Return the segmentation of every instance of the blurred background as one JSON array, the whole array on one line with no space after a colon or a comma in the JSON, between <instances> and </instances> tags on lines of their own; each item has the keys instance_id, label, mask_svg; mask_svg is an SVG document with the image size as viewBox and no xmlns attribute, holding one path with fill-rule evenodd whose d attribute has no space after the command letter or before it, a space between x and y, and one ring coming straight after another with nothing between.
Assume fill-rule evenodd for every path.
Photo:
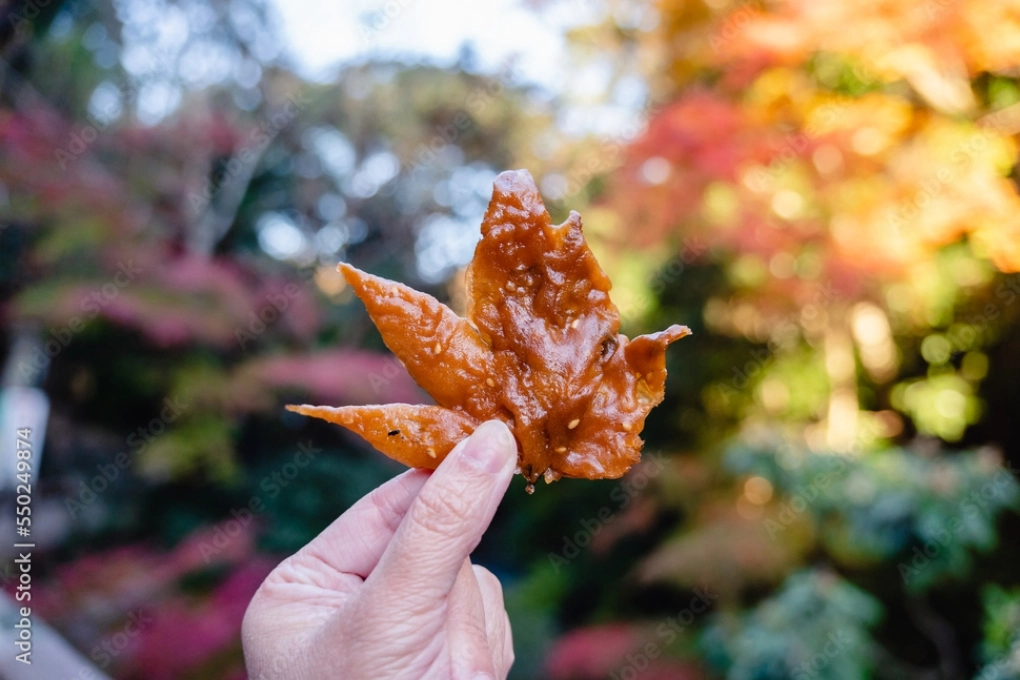
<instances>
[{"instance_id":1,"label":"blurred background","mask_svg":"<svg viewBox=\"0 0 1020 680\"><path fill-rule=\"evenodd\" d=\"M527 167L538 181L555 221L580 210L589 241L610 277L628 335L687 323L695 334L669 349L667 399L647 420L645 462L620 481L561 481L527 496L517 477L476 557L503 581L516 642L515 679L1020 679L1020 380L1020 4L1014 0L784 0L624 0L356 1L188 0L9 0L0 5L0 311L3 582L13 596L18 583L15 558L16 428L33 427L32 602L38 636L67 643L62 669L27 677L5 658L3 677L166 679L244 678L239 629L246 603L274 565L400 468L343 430L282 411L285 403L353 404L427 400L391 355L335 267L338 260L415 286L462 310L463 278L496 172Z\"/></svg>"}]
</instances>

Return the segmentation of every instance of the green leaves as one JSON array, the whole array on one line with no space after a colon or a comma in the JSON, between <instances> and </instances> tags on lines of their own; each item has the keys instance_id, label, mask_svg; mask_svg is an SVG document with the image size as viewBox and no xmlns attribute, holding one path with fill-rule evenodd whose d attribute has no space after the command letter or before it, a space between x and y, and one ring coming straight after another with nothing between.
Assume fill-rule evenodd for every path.
<instances>
[{"instance_id":1,"label":"green leaves","mask_svg":"<svg viewBox=\"0 0 1020 680\"><path fill-rule=\"evenodd\" d=\"M986 588L984 594L985 615L983 653L987 664L976 677L976 680L1015 680L1020 677L1020 587L1009 590L993 585Z\"/></svg>"},{"instance_id":2,"label":"green leaves","mask_svg":"<svg viewBox=\"0 0 1020 680\"><path fill-rule=\"evenodd\" d=\"M847 456L829 456L789 448L774 450L736 446L728 452L727 465L735 472L764 477L776 488L780 522L785 510L811 518L818 528L819 547L844 565L873 564L894 559L906 589L920 592L948 579L964 579L970 571L973 552L987 552L996 546L996 520L1005 510L1020 508L1020 487L1011 470L1003 466L997 455L987 450L961 452L951 456L928 457L907 448Z\"/></svg>"},{"instance_id":3,"label":"green leaves","mask_svg":"<svg viewBox=\"0 0 1020 680\"><path fill-rule=\"evenodd\" d=\"M869 629L877 623L882 614L882 607L876 599L832 573L821 570L806 570L792 574L776 594L762 602L750 613L720 616L707 630L701 642L709 658L730 680L802 680L815 677L837 680L857 680L869 676L874 660L871 650Z\"/></svg>"}]
</instances>

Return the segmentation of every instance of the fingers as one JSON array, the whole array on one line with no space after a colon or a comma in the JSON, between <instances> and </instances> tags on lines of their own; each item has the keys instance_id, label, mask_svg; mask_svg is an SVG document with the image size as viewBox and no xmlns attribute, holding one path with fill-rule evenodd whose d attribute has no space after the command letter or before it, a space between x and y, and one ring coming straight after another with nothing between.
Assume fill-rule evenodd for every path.
<instances>
[{"instance_id":1,"label":"fingers","mask_svg":"<svg viewBox=\"0 0 1020 680\"><path fill-rule=\"evenodd\" d=\"M372 572L412 503L426 482L430 473L422 470L410 470L390 480L361 499L344 513L292 558L301 561L303 565L314 567L325 566L339 572L358 575L364 579Z\"/></svg>"},{"instance_id":2,"label":"fingers","mask_svg":"<svg viewBox=\"0 0 1020 680\"><path fill-rule=\"evenodd\" d=\"M480 425L471 436L459 443L428 480L412 503L389 545L364 585L370 590L378 589L382 599L397 604L411 602L427 607L450 593L463 563L478 544L509 484L517 458L516 444L507 426L496 420Z\"/></svg>"},{"instance_id":3,"label":"fingers","mask_svg":"<svg viewBox=\"0 0 1020 680\"><path fill-rule=\"evenodd\" d=\"M451 676L453 680L472 680L493 679L498 677L491 650L486 628L485 612L482 594L474 572L469 561L465 559L457 576L448 600L448 614L447 633L451 658Z\"/></svg>"},{"instance_id":4,"label":"fingers","mask_svg":"<svg viewBox=\"0 0 1020 680\"><path fill-rule=\"evenodd\" d=\"M511 631L508 617L505 611L504 599L501 583L492 573L483 567L476 565L472 567L480 589L485 615L485 626L497 678L505 678L509 672L514 660Z\"/></svg>"}]
</instances>

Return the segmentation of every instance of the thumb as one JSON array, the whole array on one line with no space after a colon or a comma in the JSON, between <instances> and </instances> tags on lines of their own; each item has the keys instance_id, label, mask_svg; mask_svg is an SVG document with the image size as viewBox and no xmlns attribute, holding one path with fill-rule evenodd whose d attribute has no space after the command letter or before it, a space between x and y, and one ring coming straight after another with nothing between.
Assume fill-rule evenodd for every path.
<instances>
[{"instance_id":1,"label":"thumb","mask_svg":"<svg viewBox=\"0 0 1020 680\"><path fill-rule=\"evenodd\" d=\"M458 444L426 482L410 507L375 569L366 581L366 588L377 586L392 595L399 593L415 599L432 594L438 599L450 593L463 563L480 541L509 485L517 460L517 448L514 438L505 424L499 421L489 421L479 426L469 437Z\"/></svg>"}]
</instances>

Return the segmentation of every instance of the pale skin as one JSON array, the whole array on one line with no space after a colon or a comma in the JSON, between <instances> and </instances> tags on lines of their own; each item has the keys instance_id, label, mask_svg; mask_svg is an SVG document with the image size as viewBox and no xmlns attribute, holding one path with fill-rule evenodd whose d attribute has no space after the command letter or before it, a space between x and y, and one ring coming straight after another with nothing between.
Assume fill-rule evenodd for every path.
<instances>
[{"instance_id":1,"label":"pale skin","mask_svg":"<svg viewBox=\"0 0 1020 680\"><path fill-rule=\"evenodd\" d=\"M510 624L504 608L501 584L490 572L469 560L507 489L518 459L514 438L503 422L489 421L460 443L434 472L412 470L394 478L359 501L305 547L279 565L259 588L246 613L241 636L250 680L352 680L371 679L504 680L514 659Z\"/></svg>"}]
</instances>

